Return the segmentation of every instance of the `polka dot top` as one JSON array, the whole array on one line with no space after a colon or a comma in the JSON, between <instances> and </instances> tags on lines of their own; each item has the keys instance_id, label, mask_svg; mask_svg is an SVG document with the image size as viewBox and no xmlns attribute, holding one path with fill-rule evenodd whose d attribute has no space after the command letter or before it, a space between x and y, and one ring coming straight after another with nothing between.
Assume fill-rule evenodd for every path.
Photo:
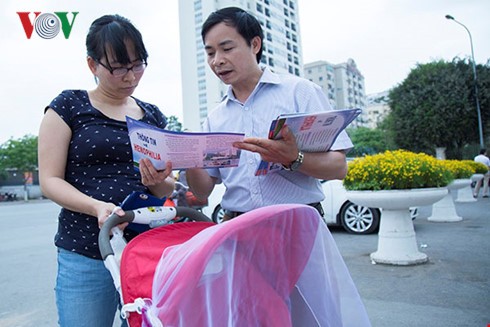
<instances>
[{"instance_id":1,"label":"polka dot top","mask_svg":"<svg viewBox=\"0 0 490 327\"><path fill-rule=\"evenodd\" d=\"M126 122L114 120L106 116L91 105L87 91L83 90L65 90L52 101L49 106L57 113L70 128L72 132L72 136L69 146L65 177L66 181L85 194L93 198L118 205L133 191L139 191L148 192L147 188L142 184L140 175L133 166L132 155ZM68 210L63 208L59 215L58 230L54 240L56 246L93 258L101 259L98 246L98 237L99 229L96 217ZM164 128L167 122L166 118L155 105L150 104L134 99L145 113L141 121L154 125L160 128Z\"/></svg>"}]
</instances>

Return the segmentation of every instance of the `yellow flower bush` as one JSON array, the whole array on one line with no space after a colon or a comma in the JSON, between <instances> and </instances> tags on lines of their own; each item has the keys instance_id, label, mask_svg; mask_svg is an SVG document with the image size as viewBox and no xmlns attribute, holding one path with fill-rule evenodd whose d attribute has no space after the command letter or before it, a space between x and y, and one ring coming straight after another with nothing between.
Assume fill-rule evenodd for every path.
<instances>
[{"instance_id":1,"label":"yellow flower bush","mask_svg":"<svg viewBox=\"0 0 490 327\"><path fill-rule=\"evenodd\" d=\"M442 160L442 163L450 170L453 175L454 179L463 179L470 178L474 173L475 169L466 162L465 161L457 160Z\"/></svg>"},{"instance_id":2,"label":"yellow flower bush","mask_svg":"<svg viewBox=\"0 0 490 327\"><path fill-rule=\"evenodd\" d=\"M344 185L347 190L384 190L407 189L420 188L443 187L447 186L454 178L451 172L442 161L423 153L415 153L403 150L396 150L368 156L356 159L350 163L347 175L343 181Z\"/></svg>"},{"instance_id":3,"label":"yellow flower bush","mask_svg":"<svg viewBox=\"0 0 490 327\"><path fill-rule=\"evenodd\" d=\"M484 164L470 160L462 160L462 162L463 162L472 168L473 172L473 174L485 174L488 170L488 169Z\"/></svg>"}]
</instances>

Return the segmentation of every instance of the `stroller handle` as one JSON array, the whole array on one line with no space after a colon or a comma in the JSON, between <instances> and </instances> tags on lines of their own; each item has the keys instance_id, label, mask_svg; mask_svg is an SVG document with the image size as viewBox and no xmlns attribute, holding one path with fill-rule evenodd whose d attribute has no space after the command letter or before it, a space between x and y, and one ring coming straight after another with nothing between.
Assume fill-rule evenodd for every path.
<instances>
[{"instance_id":1,"label":"stroller handle","mask_svg":"<svg viewBox=\"0 0 490 327\"><path fill-rule=\"evenodd\" d=\"M110 242L111 229L119 224L127 222L130 223L134 221L140 222L137 216L141 209L137 209L135 210L129 210L125 211L124 215L120 216L114 213L109 216L102 226L100 231L98 240L99 242L99 247L102 258L104 260L110 255L115 255ZM160 207L164 209L168 209L170 213L175 217L186 217L194 221L211 222L213 221L200 211L187 207L181 207Z\"/></svg>"},{"instance_id":2,"label":"stroller handle","mask_svg":"<svg viewBox=\"0 0 490 327\"><path fill-rule=\"evenodd\" d=\"M98 240L99 242L99 247L101 254L103 260L105 260L107 256L115 254L110 243L110 239L111 229L116 226L122 223L126 222L130 223L134 220L135 214L133 211L125 211L125 213L122 217L114 213L109 216L102 226L100 231Z\"/></svg>"}]
</instances>

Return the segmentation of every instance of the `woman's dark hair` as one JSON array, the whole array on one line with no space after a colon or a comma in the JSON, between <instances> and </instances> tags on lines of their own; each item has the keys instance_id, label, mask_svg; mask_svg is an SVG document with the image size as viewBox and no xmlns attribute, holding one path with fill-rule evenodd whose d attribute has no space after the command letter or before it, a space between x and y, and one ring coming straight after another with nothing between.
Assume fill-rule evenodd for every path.
<instances>
[{"instance_id":1,"label":"woman's dark hair","mask_svg":"<svg viewBox=\"0 0 490 327\"><path fill-rule=\"evenodd\" d=\"M252 15L240 8L234 7L226 7L210 14L204 23L201 30L202 41L205 42L205 37L211 28L218 24L223 22L227 25L235 28L240 35L244 38L249 46L251 46L251 42L254 37L259 36L261 41L261 47L259 51L256 55L257 63L259 63L261 59L263 48L263 40L264 36L262 28L258 20Z\"/></svg>"},{"instance_id":2,"label":"woman's dark hair","mask_svg":"<svg viewBox=\"0 0 490 327\"><path fill-rule=\"evenodd\" d=\"M111 49L116 61L124 65L131 63L131 59L128 53L126 43L128 40L134 44L135 52L139 60L147 61L148 55L142 39L142 35L128 19L118 15L105 15L93 21L86 38L87 55L94 59L95 61L99 61L103 58L105 58L110 68L110 63L107 54L107 49Z\"/></svg>"}]
</instances>

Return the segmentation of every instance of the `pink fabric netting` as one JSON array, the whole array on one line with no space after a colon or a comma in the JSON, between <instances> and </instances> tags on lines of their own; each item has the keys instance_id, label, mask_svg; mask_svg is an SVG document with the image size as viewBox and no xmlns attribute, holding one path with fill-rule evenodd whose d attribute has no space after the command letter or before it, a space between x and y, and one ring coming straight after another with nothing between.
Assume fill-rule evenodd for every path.
<instances>
[{"instance_id":1,"label":"pink fabric netting","mask_svg":"<svg viewBox=\"0 0 490 327\"><path fill-rule=\"evenodd\" d=\"M160 319L163 326L208 326L212 327L229 326L336 326L370 326L369 320L356 288L329 232L315 209L305 205L275 205L252 211L223 224L206 228L184 243L168 247L164 252L157 266L153 282L152 303L145 312Z\"/></svg>"}]
</instances>

